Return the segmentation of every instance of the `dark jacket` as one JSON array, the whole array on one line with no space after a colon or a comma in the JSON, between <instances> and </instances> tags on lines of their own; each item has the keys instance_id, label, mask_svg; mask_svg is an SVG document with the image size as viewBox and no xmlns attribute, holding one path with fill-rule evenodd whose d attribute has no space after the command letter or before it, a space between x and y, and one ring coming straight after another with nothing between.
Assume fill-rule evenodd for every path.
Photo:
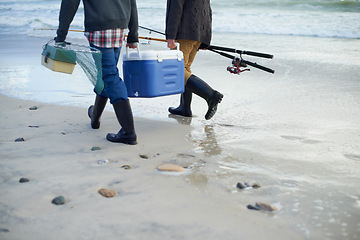
<instances>
[{"instance_id":1,"label":"dark jacket","mask_svg":"<svg viewBox=\"0 0 360 240\"><path fill-rule=\"evenodd\" d=\"M82 0L84 5L85 21L84 19L85 31L88 32L110 29L121 28L128 28L129 30L127 41L129 43L138 42L138 20L136 0ZM57 36L56 41L61 42L65 40L70 25L78 9L81 0L62 0L59 17L59 27L57 31Z\"/></svg>"},{"instance_id":2,"label":"dark jacket","mask_svg":"<svg viewBox=\"0 0 360 240\"><path fill-rule=\"evenodd\" d=\"M178 39L200 41L206 45L210 45L212 28L211 30L212 20L212 11L210 5L210 0L167 0L166 23L166 39Z\"/></svg>"}]
</instances>

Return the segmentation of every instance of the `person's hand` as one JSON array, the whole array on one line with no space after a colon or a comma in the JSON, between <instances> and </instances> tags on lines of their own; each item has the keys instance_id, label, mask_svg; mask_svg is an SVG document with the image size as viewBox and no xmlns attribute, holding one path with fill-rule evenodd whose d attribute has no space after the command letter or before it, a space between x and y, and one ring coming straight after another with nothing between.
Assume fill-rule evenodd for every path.
<instances>
[{"instance_id":1,"label":"person's hand","mask_svg":"<svg viewBox=\"0 0 360 240\"><path fill-rule=\"evenodd\" d=\"M57 38L56 37L54 38L55 42L55 46L60 47L66 47L66 45L70 45L70 43L64 40L65 41L57 41Z\"/></svg>"},{"instance_id":2,"label":"person's hand","mask_svg":"<svg viewBox=\"0 0 360 240\"><path fill-rule=\"evenodd\" d=\"M127 43L126 46L133 49L137 48L137 43Z\"/></svg>"},{"instance_id":3,"label":"person's hand","mask_svg":"<svg viewBox=\"0 0 360 240\"><path fill-rule=\"evenodd\" d=\"M167 39L167 44L168 48L172 49L176 47L175 40L176 39Z\"/></svg>"},{"instance_id":4,"label":"person's hand","mask_svg":"<svg viewBox=\"0 0 360 240\"><path fill-rule=\"evenodd\" d=\"M67 42L66 42L64 37L56 36L55 38L54 36L55 43L69 43Z\"/></svg>"}]
</instances>

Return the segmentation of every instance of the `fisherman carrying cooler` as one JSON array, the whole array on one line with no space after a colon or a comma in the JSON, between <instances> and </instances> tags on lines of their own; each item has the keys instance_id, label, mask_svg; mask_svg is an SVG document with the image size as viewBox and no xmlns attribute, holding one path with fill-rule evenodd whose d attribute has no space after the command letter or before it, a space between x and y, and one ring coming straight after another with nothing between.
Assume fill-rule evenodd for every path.
<instances>
[{"instance_id":1,"label":"fisherman carrying cooler","mask_svg":"<svg viewBox=\"0 0 360 240\"><path fill-rule=\"evenodd\" d=\"M138 20L136 0L108 0L104 1L98 0L83 0L85 16L85 35L88 39L91 46L99 49L102 53L102 76L104 84L104 90L101 92L96 92L95 104L89 107L88 114L91 119L91 125L94 130L100 128L100 119L108 99L113 106L117 118L121 127L120 131L116 134L110 133L106 136L107 140L114 142L118 142L132 145L137 144L137 138L134 127L134 122L126 87L124 81L120 78L117 66L122 45L125 38L125 28L129 29L127 40L127 46L131 48L136 48L138 40ZM80 0L62 0L59 18L59 26L55 40L57 43L65 41L70 25L79 7Z\"/></svg>"}]
</instances>

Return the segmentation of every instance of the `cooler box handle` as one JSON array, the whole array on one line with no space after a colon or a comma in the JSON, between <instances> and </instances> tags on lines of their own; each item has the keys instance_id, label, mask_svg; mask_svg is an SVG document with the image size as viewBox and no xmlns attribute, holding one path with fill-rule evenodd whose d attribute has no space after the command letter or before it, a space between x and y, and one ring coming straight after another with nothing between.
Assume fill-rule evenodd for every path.
<instances>
[{"instance_id":1,"label":"cooler box handle","mask_svg":"<svg viewBox=\"0 0 360 240\"><path fill-rule=\"evenodd\" d=\"M138 60L141 60L140 48L140 44L138 42L137 46L137 50L138 56L137 54ZM129 59L129 47L126 47L126 58Z\"/></svg>"}]
</instances>

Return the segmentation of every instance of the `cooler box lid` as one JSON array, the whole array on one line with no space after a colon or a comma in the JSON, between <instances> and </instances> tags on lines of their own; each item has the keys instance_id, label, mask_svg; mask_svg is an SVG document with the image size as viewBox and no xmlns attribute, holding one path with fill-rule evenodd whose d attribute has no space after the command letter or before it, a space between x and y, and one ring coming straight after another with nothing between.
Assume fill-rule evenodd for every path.
<instances>
[{"instance_id":1,"label":"cooler box lid","mask_svg":"<svg viewBox=\"0 0 360 240\"><path fill-rule=\"evenodd\" d=\"M126 53L123 54L123 61L129 61L150 60L158 60L156 61L161 62L164 60L173 59L177 59L178 61L182 61L183 59L183 55L182 50L181 52L177 46L177 50L150 50L140 51L139 44L137 48L137 49L133 51L130 51L128 47L126 49Z\"/></svg>"}]
</instances>

